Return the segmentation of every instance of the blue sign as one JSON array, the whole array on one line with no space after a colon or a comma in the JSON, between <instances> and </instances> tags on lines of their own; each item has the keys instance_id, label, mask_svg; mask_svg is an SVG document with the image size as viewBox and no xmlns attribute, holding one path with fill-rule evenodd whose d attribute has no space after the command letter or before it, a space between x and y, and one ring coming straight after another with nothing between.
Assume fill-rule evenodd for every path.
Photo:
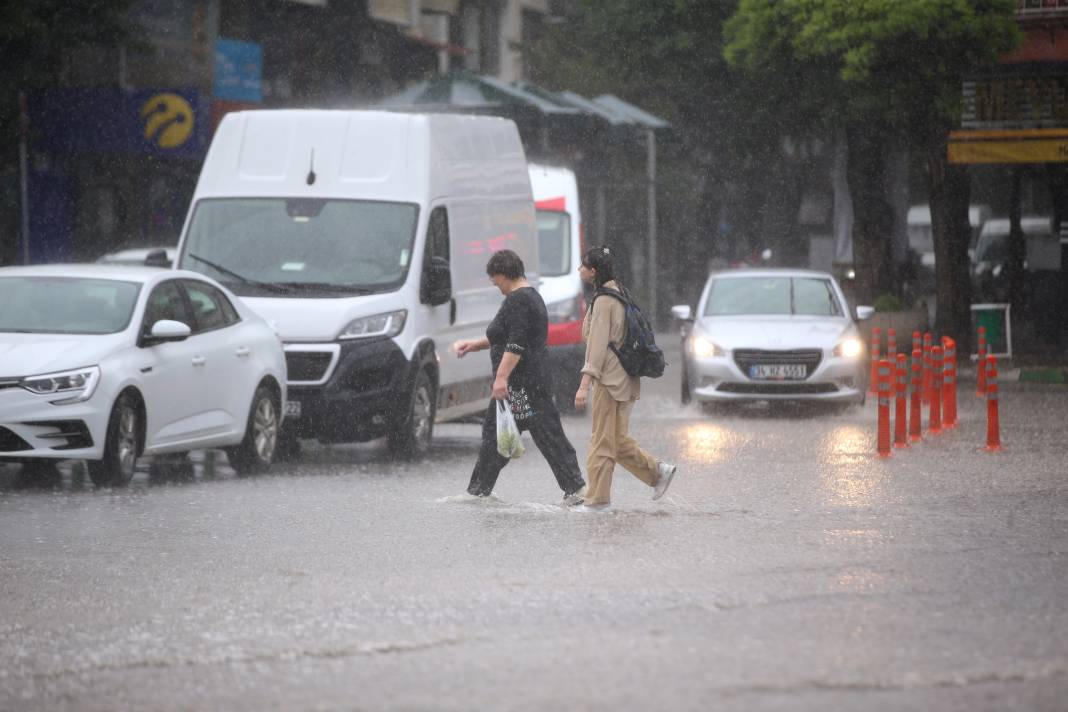
<instances>
[{"instance_id":1,"label":"blue sign","mask_svg":"<svg viewBox=\"0 0 1068 712\"><path fill-rule=\"evenodd\" d=\"M199 158L205 153L210 136L210 108L202 94L195 90L167 88L127 91L112 88L96 89L50 89L32 96L30 104L30 130L34 146L39 149L61 152L132 153Z\"/></svg>"},{"instance_id":2,"label":"blue sign","mask_svg":"<svg viewBox=\"0 0 1068 712\"><path fill-rule=\"evenodd\" d=\"M262 102L262 73L263 55L261 46L257 43L225 39L218 39L215 44L214 71L214 98L224 100L250 102Z\"/></svg>"}]
</instances>

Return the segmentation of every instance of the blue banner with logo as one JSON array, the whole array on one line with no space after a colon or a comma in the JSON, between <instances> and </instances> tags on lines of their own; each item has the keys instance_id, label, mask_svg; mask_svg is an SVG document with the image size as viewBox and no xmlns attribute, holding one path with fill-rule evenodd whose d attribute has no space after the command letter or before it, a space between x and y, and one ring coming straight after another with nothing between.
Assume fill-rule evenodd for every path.
<instances>
[{"instance_id":1,"label":"blue banner with logo","mask_svg":"<svg viewBox=\"0 0 1068 712\"><path fill-rule=\"evenodd\" d=\"M230 101L262 103L262 74L263 54L261 46L257 43L225 39L218 39L215 44L213 93L215 98Z\"/></svg>"},{"instance_id":2,"label":"blue banner with logo","mask_svg":"<svg viewBox=\"0 0 1068 712\"><path fill-rule=\"evenodd\" d=\"M195 158L201 158L206 151L210 138L210 104L205 96L197 90L168 88L125 91L115 88L72 88L48 90L34 95L30 102L30 132L35 149L57 152L128 153Z\"/></svg>"}]
</instances>

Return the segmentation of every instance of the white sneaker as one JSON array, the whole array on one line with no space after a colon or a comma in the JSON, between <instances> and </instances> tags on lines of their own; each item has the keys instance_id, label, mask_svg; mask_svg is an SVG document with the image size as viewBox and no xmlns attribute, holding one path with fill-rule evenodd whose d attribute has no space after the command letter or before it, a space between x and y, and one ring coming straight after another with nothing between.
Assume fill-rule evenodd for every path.
<instances>
[{"instance_id":1,"label":"white sneaker","mask_svg":"<svg viewBox=\"0 0 1068 712\"><path fill-rule=\"evenodd\" d=\"M657 482L654 486L654 493L652 497L654 501L659 499L664 496L677 470L677 466L658 461L657 466L659 477Z\"/></svg>"},{"instance_id":2,"label":"white sneaker","mask_svg":"<svg viewBox=\"0 0 1068 712\"><path fill-rule=\"evenodd\" d=\"M602 513L611 511L611 505L607 503L603 503L601 504L580 504L571 508L571 511L583 513Z\"/></svg>"},{"instance_id":3,"label":"white sneaker","mask_svg":"<svg viewBox=\"0 0 1068 712\"><path fill-rule=\"evenodd\" d=\"M566 506L574 506L582 504L587 493L587 487L584 485L583 487L573 493L565 494L563 497L563 504Z\"/></svg>"}]
</instances>

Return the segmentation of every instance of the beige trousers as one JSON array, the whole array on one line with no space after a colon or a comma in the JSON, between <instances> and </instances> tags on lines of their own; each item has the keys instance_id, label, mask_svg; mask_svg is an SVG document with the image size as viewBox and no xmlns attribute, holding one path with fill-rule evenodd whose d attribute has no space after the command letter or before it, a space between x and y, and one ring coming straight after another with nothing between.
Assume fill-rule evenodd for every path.
<instances>
[{"instance_id":1,"label":"beige trousers","mask_svg":"<svg viewBox=\"0 0 1068 712\"><path fill-rule=\"evenodd\" d=\"M648 485L653 487L658 479L657 460L639 447L638 443L628 434L630 413L635 401L616 401L599 381L593 380L591 397L592 427L587 463L587 494L584 500L586 504L610 504L610 495L614 466L618 463Z\"/></svg>"}]
</instances>

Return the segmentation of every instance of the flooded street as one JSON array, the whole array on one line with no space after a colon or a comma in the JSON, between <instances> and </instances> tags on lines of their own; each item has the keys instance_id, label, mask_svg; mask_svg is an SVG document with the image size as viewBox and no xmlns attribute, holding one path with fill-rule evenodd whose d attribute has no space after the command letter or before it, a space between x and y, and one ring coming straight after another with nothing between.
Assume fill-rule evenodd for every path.
<instances>
[{"instance_id":1,"label":"flooded street","mask_svg":"<svg viewBox=\"0 0 1068 712\"><path fill-rule=\"evenodd\" d=\"M1019 385L1002 393L1003 453L984 453L985 413L963 386L961 426L881 460L875 456L875 404L842 413L758 408L712 415L676 404L677 373L650 383L635 412L633 431L647 449L681 468L669 494L657 503L639 481L617 468L611 513L579 513L563 507L549 470L535 448L503 471L493 501L468 502L462 494L478 448L478 425L442 425L429 459L395 464L378 444L327 448L308 443L305 459L260 478L236 478L221 458L214 477L206 477L201 453L192 479L158 483L141 472L127 491L80 489L66 470L58 491L16 488L14 467L0 468L0 709L693 709L1063 709L1068 693L1068 528L1067 444L1052 424L1068 417L1068 391ZM584 462L589 421L569 416L564 423Z\"/></svg>"}]
</instances>

